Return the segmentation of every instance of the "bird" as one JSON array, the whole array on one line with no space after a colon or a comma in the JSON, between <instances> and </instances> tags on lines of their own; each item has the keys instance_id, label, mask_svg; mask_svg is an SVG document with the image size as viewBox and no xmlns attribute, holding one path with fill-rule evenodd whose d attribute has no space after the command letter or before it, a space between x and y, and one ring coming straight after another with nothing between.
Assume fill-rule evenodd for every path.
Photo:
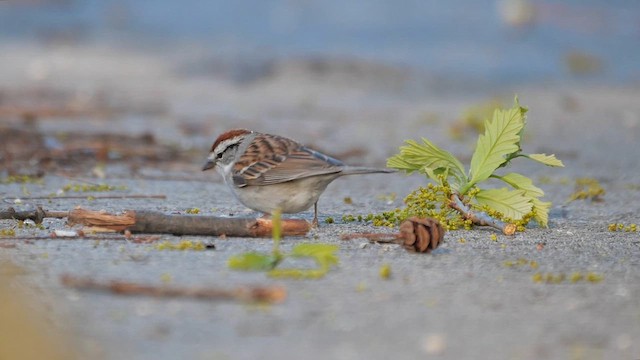
<instances>
[{"instance_id":1,"label":"bird","mask_svg":"<svg viewBox=\"0 0 640 360\"><path fill-rule=\"evenodd\" d=\"M222 176L226 185L230 188L236 199L250 209L269 215L278 210L282 213L291 214L305 211L313 205L314 211L313 226L318 226L318 199L332 181L342 176L359 174L392 173L397 170L389 169L360 167L347 165L341 161L307 147L296 141L286 137L243 129L231 129L219 135L211 147L202 170L204 171L215 168Z\"/></svg>"}]
</instances>

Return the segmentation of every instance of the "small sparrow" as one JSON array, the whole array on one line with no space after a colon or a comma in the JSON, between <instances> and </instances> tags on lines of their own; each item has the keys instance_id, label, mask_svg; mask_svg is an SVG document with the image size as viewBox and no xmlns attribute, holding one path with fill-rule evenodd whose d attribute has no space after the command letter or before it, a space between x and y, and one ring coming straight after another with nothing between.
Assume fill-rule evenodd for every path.
<instances>
[{"instance_id":1,"label":"small sparrow","mask_svg":"<svg viewBox=\"0 0 640 360\"><path fill-rule=\"evenodd\" d=\"M389 169L379 169L349 166L338 160L306 147L291 139L276 135L260 133L243 129L234 129L223 133L215 140L202 170L205 171L215 167L238 200L248 208L268 214L279 208L282 213L296 213L304 211L314 205L314 216L313 223L316 227L318 223L317 210L317 203L320 196L329 184L337 178L346 175L376 173L391 173L396 171Z\"/></svg>"}]
</instances>

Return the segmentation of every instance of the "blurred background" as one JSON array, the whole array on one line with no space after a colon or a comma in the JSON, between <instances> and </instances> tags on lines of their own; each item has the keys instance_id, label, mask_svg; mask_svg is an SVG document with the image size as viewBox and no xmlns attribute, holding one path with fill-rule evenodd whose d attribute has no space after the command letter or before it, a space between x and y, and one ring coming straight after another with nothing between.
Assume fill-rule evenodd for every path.
<instances>
[{"instance_id":1,"label":"blurred background","mask_svg":"<svg viewBox=\"0 0 640 360\"><path fill-rule=\"evenodd\" d=\"M562 92L551 100L567 111L579 111L582 99L562 89L577 88L584 94L601 85L635 89L640 81L640 1L557 0L460 0L444 1L323 0L220 1L216 0L152 1L114 0L14 0L0 1L0 121L11 126L0 127L0 164L10 174L42 174L63 168L75 174L86 163L88 171L101 164L126 163L126 169L114 168L96 174L143 175L157 170L189 173L190 178L204 176L193 171L216 135L232 126L285 134L348 161L380 166L402 140L422 134L459 140L453 151L466 152L473 141L465 137L468 129L481 130L483 117L491 114L494 107L510 105L514 94L527 89L554 89ZM383 127L378 125L403 122L407 125Z\"/></svg>"},{"instance_id":2,"label":"blurred background","mask_svg":"<svg viewBox=\"0 0 640 360\"><path fill-rule=\"evenodd\" d=\"M637 82L640 78L640 5L637 1L561 0L457 0L447 1L423 0L389 1L385 0L323 1L304 0L234 1L203 0L167 1L99 0L11 0L0 2L0 42L5 43L31 43L41 46L79 46L89 44L108 44L171 53L198 49L204 59L208 56L227 66L224 70L239 80L245 81L262 75L273 61L293 57L325 57L357 59L414 68L436 77L494 84L580 80L620 83ZM207 62L190 66L191 72L214 66ZM12 54L3 51L1 55L5 59Z\"/></svg>"},{"instance_id":3,"label":"blurred background","mask_svg":"<svg viewBox=\"0 0 640 360\"><path fill-rule=\"evenodd\" d=\"M552 216L567 232L554 232L551 241L573 244L557 257L557 269L571 269L565 254L576 254L575 263L585 264L584 232L595 231L599 240L613 239L597 224L631 219L637 214L628 198L630 186L639 190L637 144L640 128L640 1L606 0L180 0L0 0L0 192L6 205L27 211L46 200L45 209L65 211L80 206L117 212L129 208L179 213L196 207L204 214L246 214L247 209L232 198L217 174L199 171L214 138L227 128L240 127L285 135L353 165L383 166L405 140L425 136L468 163L477 136L496 107L511 106L515 92L523 105L530 107L525 146L529 153L555 153L567 166L562 174L542 167L528 168L555 204L563 204L571 193L570 179L588 176L617 183L618 192L607 196L608 210L580 205L552 209ZM246 274L229 275L225 262L152 254L134 244L110 246L79 242L0 243L0 337L0 358L28 359L33 343L47 344L13 329L44 335L66 330L80 335L81 358L133 358L152 349L161 358L257 358L283 343L263 334L273 333L291 349L333 358L415 358L426 355L416 337L426 325L439 332L448 329L452 343L464 338L468 347L450 346L454 358L492 357L501 350L506 358L586 358L566 355L565 349L574 345L631 344L637 329L637 295L613 280L607 288L578 289L559 299L546 291L526 289L529 282L506 274L504 284L524 286L516 297L504 297L503 274L492 271L501 262L486 243L479 248L470 246L488 233L482 232L463 249L464 238L450 243L460 251L431 275L415 277L414 285L380 293L352 291L360 280L379 276L370 269L383 255L353 256L355 277L335 276L327 286L294 285L291 305L268 312L216 305L86 296L63 290L57 279L62 272L159 282L170 271L175 284L247 282ZM423 177L351 178L328 188L322 200L321 214L341 219L341 214L377 212L401 205L406 193L424 183ZM627 258L632 251L617 243L609 257L603 257L604 245L592 246L595 269L614 267L613 279L634 283ZM85 192L101 184L117 194L167 193L167 201L97 200ZM239 243L219 241L217 260L226 259L226 252L256 248L256 242ZM45 324L22 320L36 306L46 311ZM51 337L50 358L71 358L57 347L63 342ZM49 235L50 230L17 229L17 235ZM376 321L390 326L381 342ZM23 286L28 289L19 298L8 291ZM6 220L1 227L11 230L16 221ZM535 343L523 351L522 341ZM361 303L356 292L372 302ZM436 317L416 316L421 310ZM460 280L471 290L460 290ZM9 258L17 265L2 265Z\"/></svg>"}]
</instances>

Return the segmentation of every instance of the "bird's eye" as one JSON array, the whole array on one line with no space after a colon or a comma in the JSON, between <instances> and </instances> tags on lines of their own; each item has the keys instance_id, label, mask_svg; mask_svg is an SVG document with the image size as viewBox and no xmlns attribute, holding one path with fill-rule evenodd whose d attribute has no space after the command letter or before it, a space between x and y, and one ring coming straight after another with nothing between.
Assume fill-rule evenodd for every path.
<instances>
[{"instance_id":1,"label":"bird's eye","mask_svg":"<svg viewBox=\"0 0 640 360\"><path fill-rule=\"evenodd\" d=\"M221 152L217 154L216 157L217 159L221 159L223 155L223 153Z\"/></svg>"}]
</instances>

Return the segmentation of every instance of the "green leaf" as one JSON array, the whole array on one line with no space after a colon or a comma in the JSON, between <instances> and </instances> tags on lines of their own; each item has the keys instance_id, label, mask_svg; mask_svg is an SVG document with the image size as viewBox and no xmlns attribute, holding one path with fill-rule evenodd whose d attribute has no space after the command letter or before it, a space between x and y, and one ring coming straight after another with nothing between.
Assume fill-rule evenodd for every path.
<instances>
[{"instance_id":1,"label":"green leaf","mask_svg":"<svg viewBox=\"0 0 640 360\"><path fill-rule=\"evenodd\" d=\"M501 213L505 216L515 220L520 220L525 215L531 212L533 204L531 202L532 197L527 197L524 190L510 190L507 188L498 189L480 190L477 194L475 198L478 204L487 206Z\"/></svg>"},{"instance_id":2,"label":"green leaf","mask_svg":"<svg viewBox=\"0 0 640 360\"><path fill-rule=\"evenodd\" d=\"M309 257L315 260L319 267L315 269L288 268L284 269L274 269L268 272L268 276L279 278L302 279L315 279L323 277L330 269L334 265L338 264L338 258L336 254L339 248L337 245L327 244L320 244L304 243L294 246L289 256L294 257Z\"/></svg>"},{"instance_id":3,"label":"green leaf","mask_svg":"<svg viewBox=\"0 0 640 360\"><path fill-rule=\"evenodd\" d=\"M564 165L561 160L557 159L555 155L555 154L548 155L544 154L529 154L525 155L522 155L530 159L541 163L548 166L557 167L564 167Z\"/></svg>"},{"instance_id":4,"label":"green leaf","mask_svg":"<svg viewBox=\"0 0 640 360\"><path fill-rule=\"evenodd\" d=\"M413 164L404 159L402 153L394 155L387 160L387 167L393 168L411 173L420 169L420 165Z\"/></svg>"},{"instance_id":5,"label":"green leaf","mask_svg":"<svg viewBox=\"0 0 640 360\"><path fill-rule=\"evenodd\" d=\"M534 220L542 227L548 227L548 214L552 204L551 202L544 202L539 199L536 198L532 199L533 209L535 212Z\"/></svg>"},{"instance_id":6,"label":"green leaf","mask_svg":"<svg viewBox=\"0 0 640 360\"><path fill-rule=\"evenodd\" d=\"M485 133L479 136L475 151L471 159L470 180L463 190L463 194L473 186L479 182L487 179L501 165L506 161L506 157L520 150L520 135L525 125L526 113L527 109L520 106L516 96L514 107L508 110L495 109L492 121L485 123Z\"/></svg>"},{"instance_id":7,"label":"green leaf","mask_svg":"<svg viewBox=\"0 0 640 360\"><path fill-rule=\"evenodd\" d=\"M410 172L419 171L425 173L433 180L438 181L437 175L445 173L452 176L456 179L455 183L459 185L466 183L465 169L461 162L449 152L438 147L425 138L422 138L423 143L421 144L413 140L406 141L406 145L400 147L400 154L394 156L388 159L387 166L393 168Z\"/></svg>"},{"instance_id":8,"label":"green leaf","mask_svg":"<svg viewBox=\"0 0 640 360\"><path fill-rule=\"evenodd\" d=\"M551 206L551 202L544 202L538 199L544 195L543 190L534 185L531 179L520 174L514 173L510 173L503 176L492 175L494 177L501 180L510 185L515 189L525 191L524 196L531 198L532 209L535 213L534 219L543 227L547 227L548 217L548 213Z\"/></svg>"},{"instance_id":9,"label":"green leaf","mask_svg":"<svg viewBox=\"0 0 640 360\"><path fill-rule=\"evenodd\" d=\"M529 178L520 174L516 173L509 173L503 176L494 175L492 176L503 181L511 186L515 189L520 190L524 190L526 195L532 197L538 198L544 195L544 191L533 184L533 181Z\"/></svg>"},{"instance_id":10,"label":"green leaf","mask_svg":"<svg viewBox=\"0 0 640 360\"><path fill-rule=\"evenodd\" d=\"M275 268L282 258L279 256L270 255L254 252L250 252L239 255L230 257L228 263L229 268L236 270L253 271L267 271Z\"/></svg>"},{"instance_id":11,"label":"green leaf","mask_svg":"<svg viewBox=\"0 0 640 360\"><path fill-rule=\"evenodd\" d=\"M305 243L294 246L290 255L293 257L311 257L323 268L329 268L330 266L338 264L338 258L336 254L339 248L337 245L327 244L320 244Z\"/></svg>"}]
</instances>

